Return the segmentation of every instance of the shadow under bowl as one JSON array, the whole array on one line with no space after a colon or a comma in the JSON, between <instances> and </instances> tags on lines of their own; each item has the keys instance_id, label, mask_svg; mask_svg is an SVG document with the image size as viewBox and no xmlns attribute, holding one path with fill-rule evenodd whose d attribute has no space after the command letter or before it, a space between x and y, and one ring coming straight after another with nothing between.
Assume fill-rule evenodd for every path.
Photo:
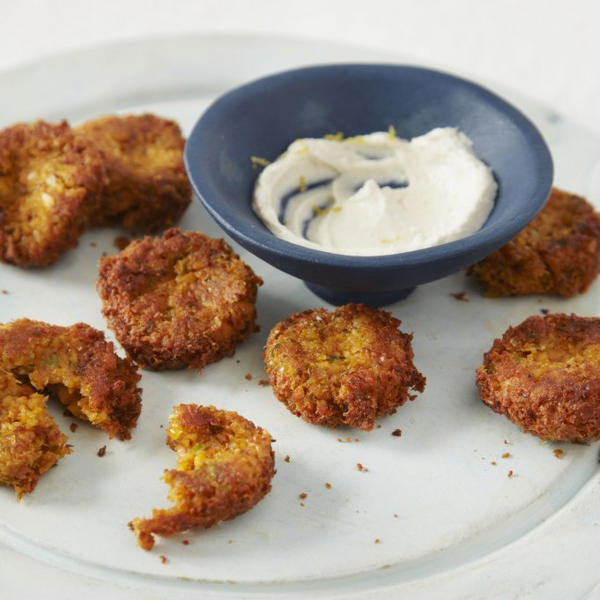
<instances>
[{"instance_id":1,"label":"shadow under bowl","mask_svg":"<svg viewBox=\"0 0 600 600\"><path fill-rule=\"evenodd\" d=\"M381 64L341 64L309 67L280 73L251 82L221 96L200 116L185 146L185 164L194 190L215 221L239 244L275 267L305 281L313 292L330 303L364 302L374 306L388 305L405 297L418 285L442 278L480 260L512 239L542 208L550 192L554 170L549 149L537 129L522 113L498 96L477 84L442 72L410 66ZM253 188L259 171L251 164L251 155L274 160L294 139L343 132L345 137L386 130L393 125L399 137L411 139L438 127L457 127L473 141L476 154L491 167L499 186L493 211L479 231L456 241L415 251L379 256L348 256L310 249L279 239L271 233L252 209Z\"/></svg>"}]
</instances>

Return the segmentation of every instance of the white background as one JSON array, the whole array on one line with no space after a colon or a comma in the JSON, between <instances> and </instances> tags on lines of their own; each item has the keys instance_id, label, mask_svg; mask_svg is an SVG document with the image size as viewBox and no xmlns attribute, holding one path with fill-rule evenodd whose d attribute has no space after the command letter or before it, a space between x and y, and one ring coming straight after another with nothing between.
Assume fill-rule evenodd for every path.
<instances>
[{"instance_id":1,"label":"white background","mask_svg":"<svg viewBox=\"0 0 600 600\"><path fill-rule=\"evenodd\" d=\"M346 42L394 52L477 79L481 78L508 86L550 105L566 116L600 133L600 0L445 0L306 0L296 1L274 0L120 0L0 0L0 70L35 60L46 55L109 41L190 32L233 32L278 34ZM70 574L4 549L5 562L14 574L30 573L30 580L19 582L20 575L0 580L0 598L12 600L18 588L23 600L36 597L19 588L33 589L41 581L50 599L56 597L51 590L61 589L61 597L66 599L99 598L122 599L136 597L136 593L112 588L103 594L95 580ZM144 594L144 598L159 599L159 595Z\"/></svg>"},{"instance_id":2,"label":"white background","mask_svg":"<svg viewBox=\"0 0 600 600\"><path fill-rule=\"evenodd\" d=\"M228 31L273 33L350 42L396 52L470 76L505 84L551 105L560 112L600 132L600 1L596 0L370 0L161 0L0 0L0 69L36 59L41 56L104 41L160 34Z\"/></svg>"}]
</instances>

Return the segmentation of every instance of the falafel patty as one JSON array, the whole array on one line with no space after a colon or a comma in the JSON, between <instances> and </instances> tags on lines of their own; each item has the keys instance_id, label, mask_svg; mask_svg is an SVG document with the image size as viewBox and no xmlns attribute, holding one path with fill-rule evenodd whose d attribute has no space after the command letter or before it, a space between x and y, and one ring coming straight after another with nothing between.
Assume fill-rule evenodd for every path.
<instances>
[{"instance_id":1,"label":"falafel patty","mask_svg":"<svg viewBox=\"0 0 600 600\"><path fill-rule=\"evenodd\" d=\"M198 232L182 232L177 229L170 229L161 237L147 237L133 242L117 255L101 259L97 288L103 301L103 313L119 341L133 360L146 369L157 370L189 368L200 369L206 365L234 352L235 346L257 330L255 305L258 285L263 281L238 257L224 240L209 238Z\"/></svg>"},{"instance_id":2,"label":"falafel patty","mask_svg":"<svg viewBox=\"0 0 600 600\"><path fill-rule=\"evenodd\" d=\"M97 211L100 191L104 182L104 170L100 154L90 142L74 134L69 125L64 121L58 124L37 121L30 124L20 123L0 131L0 261L26 267L45 266L57 260L62 253L76 246L79 238L86 226L91 215Z\"/></svg>"},{"instance_id":3,"label":"falafel patty","mask_svg":"<svg viewBox=\"0 0 600 600\"><path fill-rule=\"evenodd\" d=\"M271 434L232 411L220 410L212 406L200 406L192 404L182 404L174 407L168 428L166 442L177 454L177 468L166 470L163 479L170 486L169 499L176 505L168 509L154 509L150 519L134 519L130 524L138 539L139 546L150 551L154 545L154 535L169 536L197 527L207 528L219 522L232 519L250 509L270 491L272 478L275 473Z\"/></svg>"},{"instance_id":4,"label":"falafel patty","mask_svg":"<svg viewBox=\"0 0 600 600\"><path fill-rule=\"evenodd\" d=\"M554 188L547 203L540 213L509 243L469 269L469 274L475 275L483 287L486 296L538 294L556 294L567 298L585 292L600 272L600 213L582 197Z\"/></svg>"},{"instance_id":5,"label":"falafel patty","mask_svg":"<svg viewBox=\"0 0 600 600\"><path fill-rule=\"evenodd\" d=\"M526 431L546 440L582 442L600 439L600 318L587 318L559 313L542 317L533 315L516 327L510 327L485 355L483 365L476 371L476 383L483 401L495 411L503 414Z\"/></svg>"},{"instance_id":6,"label":"falafel patty","mask_svg":"<svg viewBox=\"0 0 600 600\"><path fill-rule=\"evenodd\" d=\"M76 127L76 131L90 140L103 153L107 171L108 181L103 190L101 206L93 221L93 226L120 224L129 229L154 232L173 225L178 221L191 202L191 188L184 168L183 153L185 141L176 122L150 114L120 116L106 116L86 122Z\"/></svg>"},{"instance_id":7,"label":"falafel patty","mask_svg":"<svg viewBox=\"0 0 600 600\"><path fill-rule=\"evenodd\" d=\"M53 466L65 455L70 453L70 448L66 445L67 437L61 433L46 407L47 398L35 392L32 387L21 383L12 375L0 369L0 484L13 486L19 499L25 494L33 491L40 477Z\"/></svg>"},{"instance_id":8,"label":"falafel patty","mask_svg":"<svg viewBox=\"0 0 600 600\"><path fill-rule=\"evenodd\" d=\"M0 370L14 375L18 380L30 385L37 391L58 399L75 416L89 422L107 433L109 437L130 438L130 430L135 427L141 408L141 391L137 386L140 376L129 359L122 359L115 354L113 344L106 341L103 333L84 323L78 323L69 327L64 327L26 319L21 319L0 326Z\"/></svg>"},{"instance_id":9,"label":"falafel patty","mask_svg":"<svg viewBox=\"0 0 600 600\"><path fill-rule=\"evenodd\" d=\"M322 309L311 310L293 315L273 328L266 343L264 356L267 373L275 395L294 414L311 423L330 426L347 425L368 431L373 429L376 419L384 415L392 414L409 399L415 399L410 390L423 392L426 380L413 364L412 335L399 332L400 321L387 312L359 304L347 304L332 312Z\"/></svg>"}]
</instances>

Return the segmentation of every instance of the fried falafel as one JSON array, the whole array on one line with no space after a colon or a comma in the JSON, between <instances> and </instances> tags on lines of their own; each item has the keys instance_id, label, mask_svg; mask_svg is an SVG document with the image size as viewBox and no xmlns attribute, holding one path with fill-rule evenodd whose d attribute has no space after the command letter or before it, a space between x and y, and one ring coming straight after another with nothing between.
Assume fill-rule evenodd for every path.
<instances>
[{"instance_id":1,"label":"fried falafel","mask_svg":"<svg viewBox=\"0 0 600 600\"><path fill-rule=\"evenodd\" d=\"M119 341L131 358L143 368L154 370L192 368L200 370L207 364L233 354L235 347L257 329L255 304L258 287L263 281L238 257L224 240L209 238L198 232L182 232L176 229L166 231L163 237L149 237L133 242L117 255L101 259L97 286L103 302L103 313Z\"/></svg>"},{"instance_id":2,"label":"fried falafel","mask_svg":"<svg viewBox=\"0 0 600 600\"><path fill-rule=\"evenodd\" d=\"M134 519L130 526L137 536L139 545L147 551L154 547L154 535L169 536L197 527L207 528L219 522L232 519L250 509L270 491L272 478L275 473L271 434L232 411L220 410L212 406L200 406L192 404L181 404L174 408L167 431L167 445L177 453L177 468L165 470L164 481L171 486L169 498L176 505L168 509L154 509L150 519Z\"/></svg>"},{"instance_id":3,"label":"fried falafel","mask_svg":"<svg viewBox=\"0 0 600 600\"><path fill-rule=\"evenodd\" d=\"M19 500L25 494L33 491L40 477L58 462L62 457L70 452L70 448L66 445L67 437L61 433L46 407L47 397L35 392L32 387L21 383L12 375L0 369L0 484L13 486Z\"/></svg>"},{"instance_id":4,"label":"fried falafel","mask_svg":"<svg viewBox=\"0 0 600 600\"><path fill-rule=\"evenodd\" d=\"M191 189L183 164L183 150L185 142L178 125L173 121L150 114L120 116L111 115L88 121L75 128L77 132L87 138L103 153L107 172L108 181L103 190L101 207L92 223L97 226L120 224L129 229L154 232L176 224L191 202Z\"/></svg>"},{"instance_id":5,"label":"fried falafel","mask_svg":"<svg viewBox=\"0 0 600 600\"><path fill-rule=\"evenodd\" d=\"M547 440L582 442L600 439L600 318L587 318L559 313L546 316L532 316L516 327L510 327L485 355L483 365L476 371L476 383L483 402L499 413L503 414L525 431Z\"/></svg>"},{"instance_id":6,"label":"fried falafel","mask_svg":"<svg viewBox=\"0 0 600 600\"><path fill-rule=\"evenodd\" d=\"M130 439L130 429L135 428L141 408L141 391L137 386L140 376L129 359L122 359L115 354L113 344L106 341L103 333L84 323L78 323L69 327L63 327L26 319L21 319L0 326L0 370L14 375L18 380L31 386L37 391L58 399L74 416L88 421L108 434L110 438L117 436L122 439Z\"/></svg>"},{"instance_id":7,"label":"fried falafel","mask_svg":"<svg viewBox=\"0 0 600 600\"><path fill-rule=\"evenodd\" d=\"M67 123L51 124L41 120L30 124L20 123L0 131L0 261L24 267L46 266L57 260L61 254L77 245L78 240L88 223L91 215L97 212L99 195L105 178L101 155L90 142L74 134Z\"/></svg>"},{"instance_id":8,"label":"fried falafel","mask_svg":"<svg viewBox=\"0 0 600 600\"><path fill-rule=\"evenodd\" d=\"M486 296L538 294L553 294L569 297L585 292L600 272L600 213L582 197L554 188L545 207L513 240L480 262L470 268L468 272L476 276L483 288Z\"/></svg>"},{"instance_id":9,"label":"fried falafel","mask_svg":"<svg viewBox=\"0 0 600 600\"><path fill-rule=\"evenodd\" d=\"M311 310L293 315L273 328L266 343L264 356L267 373L275 395L294 414L311 423L331 426L346 425L370 431L379 417L392 414L409 399L415 399L410 390L423 392L426 380L413 364L412 335L403 333L397 329L401 322L385 311L371 308L365 305L347 304L332 312L322 309Z\"/></svg>"}]
</instances>

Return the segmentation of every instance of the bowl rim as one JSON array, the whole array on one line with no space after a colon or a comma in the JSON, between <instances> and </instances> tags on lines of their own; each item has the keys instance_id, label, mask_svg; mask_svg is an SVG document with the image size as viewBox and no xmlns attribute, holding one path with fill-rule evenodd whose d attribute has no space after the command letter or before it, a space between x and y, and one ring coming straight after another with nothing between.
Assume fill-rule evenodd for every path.
<instances>
[{"instance_id":1,"label":"bowl rim","mask_svg":"<svg viewBox=\"0 0 600 600\"><path fill-rule=\"evenodd\" d=\"M194 191L210 214L224 230L243 246L287 259L340 268L371 268L382 269L401 266L413 267L470 253L473 249L484 245L494 249L500 247L519 233L541 210L550 194L553 182L554 168L551 153L541 133L529 118L513 105L484 86L465 78L441 70L400 63L325 63L284 70L248 81L217 97L197 120L187 139L184 152L184 164ZM406 252L369 256L338 254L332 252L305 247L276 237L256 215L257 220L261 228L249 227L247 219L241 218L232 204L209 192L208 197L202 185L202 177L193 172L202 167L203 161L195 161L192 167L191 152L201 154L209 151L202 143L201 130L232 104L238 102L246 93L281 84L294 77L306 77L318 72L341 70L379 70L420 73L449 81L475 92L486 102L500 109L517 127L524 135L537 158L539 185L523 210L487 228L485 223L479 230L463 238L434 246Z\"/></svg>"}]
</instances>

